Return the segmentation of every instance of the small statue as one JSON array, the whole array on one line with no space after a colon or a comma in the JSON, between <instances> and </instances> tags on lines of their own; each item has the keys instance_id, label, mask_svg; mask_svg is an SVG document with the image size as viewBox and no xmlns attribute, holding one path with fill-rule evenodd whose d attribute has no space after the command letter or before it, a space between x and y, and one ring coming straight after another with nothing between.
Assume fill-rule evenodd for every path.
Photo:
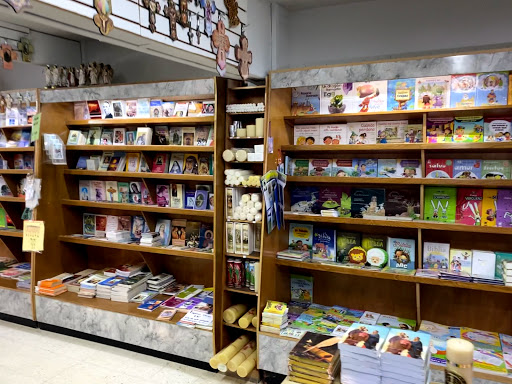
<instances>
[{"instance_id":1,"label":"small statue","mask_svg":"<svg viewBox=\"0 0 512 384\"><path fill-rule=\"evenodd\" d=\"M6 102L5 98L1 95L0 96L0 114L5 114L6 110Z\"/></svg>"},{"instance_id":2,"label":"small statue","mask_svg":"<svg viewBox=\"0 0 512 384\"><path fill-rule=\"evenodd\" d=\"M61 75L61 79L60 83L61 87L69 87L68 74L68 69L65 67L61 67L60 69Z\"/></svg>"},{"instance_id":3,"label":"small statue","mask_svg":"<svg viewBox=\"0 0 512 384\"><path fill-rule=\"evenodd\" d=\"M105 84L105 75L106 69L103 63L100 63L98 67L98 84L100 85Z\"/></svg>"},{"instance_id":4,"label":"small statue","mask_svg":"<svg viewBox=\"0 0 512 384\"><path fill-rule=\"evenodd\" d=\"M105 72L107 75L105 80L105 84L112 84L113 76L114 76L114 72L113 68L109 65L106 65Z\"/></svg>"},{"instance_id":5,"label":"small statue","mask_svg":"<svg viewBox=\"0 0 512 384\"><path fill-rule=\"evenodd\" d=\"M85 86L86 84L86 75L87 75L85 66L83 65L85 64L81 64L79 70L78 68L78 72L79 86Z\"/></svg>"},{"instance_id":6,"label":"small statue","mask_svg":"<svg viewBox=\"0 0 512 384\"><path fill-rule=\"evenodd\" d=\"M13 100L10 94L6 94L5 99L6 108L9 109L13 108L12 107Z\"/></svg>"},{"instance_id":7,"label":"small statue","mask_svg":"<svg viewBox=\"0 0 512 384\"><path fill-rule=\"evenodd\" d=\"M68 72L68 83L69 87L75 87L76 85L76 69L72 67L69 67Z\"/></svg>"},{"instance_id":8,"label":"small statue","mask_svg":"<svg viewBox=\"0 0 512 384\"><path fill-rule=\"evenodd\" d=\"M89 70L90 85L97 85L98 83L98 70L97 66L95 62L89 64L88 70Z\"/></svg>"},{"instance_id":9,"label":"small statue","mask_svg":"<svg viewBox=\"0 0 512 384\"><path fill-rule=\"evenodd\" d=\"M23 108L24 104L23 100L23 96L18 92L16 96L16 103L15 105L19 108ZM26 109L26 104L25 107Z\"/></svg>"},{"instance_id":10,"label":"small statue","mask_svg":"<svg viewBox=\"0 0 512 384\"><path fill-rule=\"evenodd\" d=\"M54 64L51 68L52 80L52 87L53 89L57 88L60 84L60 78L59 67L58 67L55 65Z\"/></svg>"},{"instance_id":11,"label":"small statue","mask_svg":"<svg viewBox=\"0 0 512 384\"><path fill-rule=\"evenodd\" d=\"M46 66L43 71L45 76L45 89L48 89L52 87L52 75L50 65L46 65Z\"/></svg>"}]
</instances>

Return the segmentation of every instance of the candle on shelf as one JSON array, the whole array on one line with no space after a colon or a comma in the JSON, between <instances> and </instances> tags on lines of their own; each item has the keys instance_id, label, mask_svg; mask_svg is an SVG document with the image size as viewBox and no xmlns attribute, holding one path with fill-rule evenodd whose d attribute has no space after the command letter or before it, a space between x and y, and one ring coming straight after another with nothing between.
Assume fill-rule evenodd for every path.
<instances>
[{"instance_id":1,"label":"candle on shelf","mask_svg":"<svg viewBox=\"0 0 512 384\"><path fill-rule=\"evenodd\" d=\"M254 341L251 341L243 347L238 354L233 357L227 364L227 368L232 372L236 372L238 368L255 350L256 345Z\"/></svg>"},{"instance_id":2,"label":"candle on shelf","mask_svg":"<svg viewBox=\"0 0 512 384\"><path fill-rule=\"evenodd\" d=\"M255 351L238 367L237 372L237 374L241 377L245 377L249 375L254 369L256 365L257 355L257 351Z\"/></svg>"},{"instance_id":3,"label":"candle on shelf","mask_svg":"<svg viewBox=\"0 0 512 384\"><path fill-rule=\"evenodd\" d=\"M472 343L463 339L453 338L447 341L447 347L446 352L447 364L445 370L445 379L446 383L472 384L473 380L473 357L474 347Z\"/></svg>"},{"instance_id":4,"label":"candle on shelf","mask_svg":"<svg viewBox=\"0 0 512 384\"><path fill-rule=\"evenodd\" d=\"M226 309L223 313L223 319L228 323L232 324L244 314L247 310L247 306L244 304L238 304L230 307Z\"/></svg>"},{"instance_id":5,"label":"candle on shelf","mask_svg":"<svg viewBox=\"0 0 512 384\"><path fill-rule=\"evenodd\" d=\"M263 137L264 135L264 118L256 118L255 122L256 128L255 126L256 130L255 133L257 137Z\"/></svg>"},{"instance_id":6,"label":"candle on shelf","mask_svg":"<svg viewBox=\"0 0 512 384\"><path fill-rule=\"evenodd\" d=\"M219 355L218 360L219 365L226 365L228 361L236 355L249 341L249 337L245 335L242 335L222 351L217 355Z\"/></svg>"},{"instance_id":7,"label":"candle on shelf","mask_svg":"<svg viewBox=\"0 0 512 384\"><path fill-rule=\"evenodd\" d=\"M247 137L255 137L256 135L256 125L247 125Z\"/></svg>"},{"instance_id":8,"label":"candle on shelf","mask_svg":"<svg viewBox=\"0 0 512 384\"><path fill-rule=\"evenodd\" d=\"M246 313L238 320L238 323L240 327L245 329L246 328L252 323L252 319L256 316L256 308L252 308ZM248 356L247 354L246 358Z\"/></svg>"},{"instance_id":9,"label":"candle on shelf","mask_svg":"<svg viewBox=\"0 0 512 384\"><path fill-rule=\"evenodd\" d=\"M247 128L241 128L237 129L236 133L237 137L247 137Z\"/></svg>"}]
</instances>

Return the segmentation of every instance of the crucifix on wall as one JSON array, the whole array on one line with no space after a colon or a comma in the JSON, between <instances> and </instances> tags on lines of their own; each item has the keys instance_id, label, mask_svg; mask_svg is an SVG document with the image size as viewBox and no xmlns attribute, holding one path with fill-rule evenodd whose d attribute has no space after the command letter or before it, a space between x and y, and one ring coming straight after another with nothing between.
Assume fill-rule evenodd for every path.
<instances>
[{"instance_id":1,"label":"crucifix on wall","mask_svg":"<svg viewBox=\"0 0 512 384\"><path fill-rule=\"evenodd\" d=\"M168 4L164 6L164 15L169 18L170 37L173 41L177 40L177 29L176 24L178 17L178 13L176 10L173 0L168 0Z\"/></svg>"},{"instance_id":2,"label":"crucifix on wall","mask_svg":"<svg viewBox=\"0 0 512 384\"><path fill-rule=\"evenodd\" d=\"M229 38L226 34L225 26L222 20L219 18L216 29L213 33L211 39L212 48L215 53L216 49L216 56L217 70L220 75L224 76L226 72L226 65L227 55L229 54L230 44Z\"/></svg>"},{"instance_id":3,"label":"crucifix on wall","mask_svg":"<svg viewBox=\"0 0 512 384\"><path fill-rule=\"evenodd\" d=\"M144 6L148 9L149 13L149 28L152 33L156 33L156 14L160 12L161 8L160 3L156 0L143 0L143 2Z\"/></svg>"},{"instance_id":4,"label":"crucifix on wall","mask_svg":"<svg viewBox=\"0 0 512 384\"><path fill-rule=\"evenodd\" d=\"M179 24L184 28L188 26L189 17L188 6L188 0L180 0L179 3Z\"/></svg>"},{"instance_id":5,"label":"crucifix on wall","mask_svg":"<svg viewBox=\"0 0 512 384\"><path fill-rule=\"evenodd\" d=\"M244 26L242 23L241 34L239 41L240 45L235 45L235 57L238 62L238 70L240 75L245 82L249 76L249 67L252 62L252 52L248 50L248 43L249 45L248 38L244 35Z\"/></svg>"}]
</instances>

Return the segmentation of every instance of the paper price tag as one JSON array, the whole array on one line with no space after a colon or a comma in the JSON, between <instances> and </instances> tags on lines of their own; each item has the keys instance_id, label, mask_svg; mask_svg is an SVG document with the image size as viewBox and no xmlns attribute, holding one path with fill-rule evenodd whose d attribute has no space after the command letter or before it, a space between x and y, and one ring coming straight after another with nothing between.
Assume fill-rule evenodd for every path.
<instances>
[{"instance_id":1,"label":"paper price tag","mask_svg":"<svg viewBox=\"0 0 512 384\"><path fill-rule=\"evenodd\" d=\"M24 221L23 226L23 235L22 248L23 252L30 252L32 251L39 252L44 250L44 238L45 226L43 221Z\"/></svg>"},{"instance_id":2,"label":"paper price tag","mask_svg":"<svg viewBox=\"0 0 512 384\"><path fill-rule=\"evenodd\" d=\"M33 116L33 120L31 132L31 142L33 142L39 139L40 135L41 114L42 113L37 113L37 114Z\"/></svg>"}]
</instances>

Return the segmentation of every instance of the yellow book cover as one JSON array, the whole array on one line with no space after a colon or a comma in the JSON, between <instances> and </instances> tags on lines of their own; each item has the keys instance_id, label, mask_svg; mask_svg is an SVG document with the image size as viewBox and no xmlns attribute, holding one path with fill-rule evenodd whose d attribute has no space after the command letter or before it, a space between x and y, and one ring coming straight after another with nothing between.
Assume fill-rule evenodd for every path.
<instances>
[{"instance_id":1,"label":"yellow book cover","mask_svg":"<svg viewBox=\"0 0 512 384\"><path fill-rule=\"evenodd\" d=\"M483 189L482 209L482 213L481 226L487 226L492 227L496 226L496 218L497 196L497 189Z\"/></svg>"},{"instance_id":2,"label":"yellow book cover","mask_svg":"<svg viewBox=\"0 0 512 384\"><path fill-rule=\"evenodd\" d=\"M334 372L335 371L332 366L327 368L309 364L290 359L289 361L289 365L292 369L299 368L306 371L313 372L317 375L326 375L331 376ZM322 377L324 376L319 376Z\"/></svg>"},{"instance_id":3,"label":"yellow book cover","mask_svg":"<svg viewBox=\"0 0 512 384\"><path fill-rule=\"evenodd\" d=\"M279 315L283 315L286 311L287 307L286 303L268 300L264 312L269 313L277 314Z\"/></svg>"},{"instance_id":4,"label":"yellow book cover","mask_svg":"<svg viewBox=\"0 0 512 384\"><path fill-rule=\"evenodd\" d=\"M292 381L303 384L328 384L332 383L332 380L326 380L313 377L307 377L307 375L301 375L306 377L302 377L297 374L291 372L289 376Z\"/></svg>"}]
</instances>

